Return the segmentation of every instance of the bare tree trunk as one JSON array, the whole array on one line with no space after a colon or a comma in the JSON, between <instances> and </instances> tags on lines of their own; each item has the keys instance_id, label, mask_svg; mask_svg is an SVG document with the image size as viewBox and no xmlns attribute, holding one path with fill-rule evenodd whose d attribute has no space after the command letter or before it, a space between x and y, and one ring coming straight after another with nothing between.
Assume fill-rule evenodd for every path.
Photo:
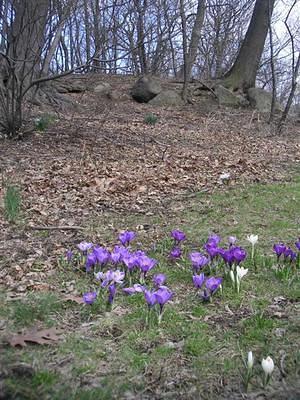
<instances>
[{"instance_id":1,"label":"bare tree trunk","mask_svg":"<svg viewBox=\"0 0 300 400\"><path fill-rule=\"evenodd\" d=\"M182 38L183 58L183 72L184 84L182 92L182 96L184 100L185 102L186 100L187 90L188 80L187 59L188 58L187 37L187 29L186 16L184 6L184 0L180 0L180 14L181 18L182 34Z\"/></svg>"},{"instance_id":2,"label":"bare tree trunk","mask_svg":"<svg viewBox=\"0 0 300 400\"><path fill-rule=\"evenodd\" d=\"M297 86L297 78L299 74L300 62L300 54L299 52L297 62L293 73L292 84L291 90L289 95L288 100L280 120L279 125L279 130L281 130L283 125L285 122L289 112L290 108L292 104L295 93Z\"/></svg>"},{"instance_id":3,"label":"bare tree trunk","mask_svg":"<svg viewBox=\"0 0 300 400\"><path fill-rule=\"evenodd\" d=\"M1 89L0 94L2 118L5 122L0 122L2 126L10 135L14 136L21 126L23 118L23 99L32 80L39 77L41 69L41 58L45 41L44 36L49 8L50 5L48 0L42 0L37 3L35 0L27 0L26 2L19 0L13 0L12 5L14 12L14 18L11 23L7 28L7 40L6 53L1 53Z\"/></svg>"},{"instance_id":4,"label":"bare tree trunk","mask_svg":"<svg viewBox=\"0 0 300 400\"><path fill-rule=\"evenodd\" d=\"M277 128L278 131L281 132L288 115L290 108L291 107L298 83L297 82L298 77L300 68L300 50L298 54L297 62L295 56L296 52L295 45L295 38L290 28L288 20L292 11L296 4L298 0L294 0L294 1L288 12L284 23L289 34L291 42L292 50L292 79L291 88L286 105L279 122Z\"/></svg>"},{"instance_id":5,"label":"bare tree trunk","mask_svg":"<svg viewBox=\"0 0 300 400\"><path fill-rule=\"evenodd\" d=\"M272 97L271 108L268 122L270 123L272 122L274 118L275 108L277 98L276 77L275 64L274 53L273 32L271 24L271 15L269 15L269 35L270 55L271 75L272 81ZM270 12L270 7L269 10Z\"/></svg>"},{"instance_id":6,"label":"bare tree trunk","mask_svg":"<svg viewBox=\"0 0 300 400\"><path fill-rule=\"evenodd\" d=\"M256 77L265 42L268 31L269 25L268 21L273 11L275 0L256 0L255 6L249 26L246 35L234 64L230 71L225 76L224 85L232 90L236 90L241 89L245 91L249 88L255 86Z\"/></svg>"},{"instance_id":7,"label":"bare tree trunk","mask_svg":"<svg viewBox=\"0 0 300 400\"><path fill-rule=\"evenodd\" d=\"M90 60L91 56L91 47L90 43L91 37L91 31L90 27L89 14L87 0L84 0L83 5L84 3L84 18L85 34L86 56L86 60Z\"/></svg>"},{"instance_id":8,"label":"bare tree trunk","mask_svg":"<svg viewBox=\"0 0 300 400\"><path fill-rule=\"evenodd\" d=\"M203 25L205 13L205 0L198 0L197 8L196 17L192 30L191 39L188 50L186 49L187 45L186 40L186 36L183 44L185 56L184 54L184 85L182 93L182 97L186 102L187 94L188 84L190 80L193 66L196 59L197 53L201 32ZM185 28L182 23L183 35L187 36L186 35L186 19L185 21ZM181 7L180 7L182 16L184 13L183 3L181 0Z\"/></svg>"},{"instance_id":9,"label":"bare tree trunk","mask_svg":"<svg viewBox=\"0 0 300 400\"><path fill-rule=\"evenodd\" d=\"M144 23L145 13L147 6L147 0L134 0L134 4L137 14L137 32L138 46L137 44L138 50L141 73L143 75L148 73L148 69L146 53L145 46L145 30ZM140 3L143 1L143 4Z\"/></svg>"}]
</instances>

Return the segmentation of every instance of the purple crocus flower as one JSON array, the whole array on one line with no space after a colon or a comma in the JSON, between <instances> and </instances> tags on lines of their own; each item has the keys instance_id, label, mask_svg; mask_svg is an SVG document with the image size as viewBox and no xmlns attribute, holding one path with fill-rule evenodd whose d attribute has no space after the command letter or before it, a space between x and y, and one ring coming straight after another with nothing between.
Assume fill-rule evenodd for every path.
<instances>
[{"instance_id":1,"label":"purple crocus flower","mask_svg":"<svg viewBox=\"0 0 300 400\"><path fill-rule=\"evenodd\" d=\"M171 231L171 237L174 239L175 243L180 243L180 242L185 240L186 238L186 237L185 233L179 230L175 230Z\"/></svg>"},{"instance_id":2,"label":"purple crocus flower","mask_svg":"<svg viewBox=\"0 0 300 400\"><path fill-rule=\"evenodd\" d=\"M162 286L166 281L166 276L163 274L158 274L153 277L153 279L154 285L158 287Z\"/></svg>"},{"instance_id":3,"label":"purple crocus flower","mask_svg":"<svg viewBox=\"0 0 300 400\"><path fill-rule=\"evenodd\" d=\"M209 261L208 258L199 252L191 252L189 256L192 263L193 269L198 270L202 268L206 265L207 265Z\"/></svg>"},{"instance_id":4,"label":"purple crocus flower","mask_svg":"<svg viewBox=\"0 0 300 400\"><path fill-rule=\"evenodd\" d=\"M232 246L236 243L237 239L235 236L229 236L228 239L229 246Z\"/></svg>"},{"instance_id":5,"label":"purple crocus flower","mask_svg":"<svg viewBox=\"0 0 300 400\"><path fill-rule=\"evenodd\" d=\"M111 253L110 257L111 261L113 264L117 264L122 262L124 257L128 255L129 253L127 249L127 248L120 246L115 246L112 252Z\"/></svg>"},{"instance_id":6,"label":"purple crocus flower","mask_svg":"<svg viewBox=\"0 0 300 400\"><path fill-rule=\"evenodd\" d=\"M234 258L234 262L238 265L243 261L244 261L247 255L246 251L240 247L233 247L231 250L232 254Z\"/></svg>"},{"instance_id":7,"label":"purple crocus flower","mask_svg":"<svg viewBox=\"0 0 300 400\"><path fill-rule=\"evenodd\" d=\"M204 273L199 274L201 275L195 275L193 276L193 280L194 286L198 289L200 289L202 287L205 280L205 276Z\"/></svg>"},{"instance_id":8,"label":"purple crocus flower","mask_svg":"<svg viewBox=\"0 0 300 400\"><path fill-rule=\"evenodd\" d=\"M207 244L214 245L215 245L216 248L218 245L221 241L221 240L220 236L216 234L211 234L213 235L210 235L208 239Z\"/></svg>"},{"instance_id":9,"label":"purple crocus flower","mask_svg":"<svg viewBox=\"0 0 300 400\"><path fill-rule=\"evenodd\" d=\"M273 249L276 254L278 259L279 259L282 254L286 251L286 246L282 243L278 244L274 244Z\"/></svg>"},{"instance_id":10,"label":"purple crocus flower","mask_svg":"<svg viewBox=\"0 0 300 400\"><path fill-rule=\"evenodd\" d=\"M219 250L218 246L216 242L212 241L205 244L204 247L211 259L214 259L219 254Z\"/></svg>"},{"instance_id":11,"label":"purple crocus flower","mask_svg":"<svg viewBox=\"0 0 300 400\"><path fill-rule=\"evenodd\" d=\"M138 250L133 253L135 257L139 258L140 257L146 256L146 253L145 252L141 250Z\"/></svg>"},{"instance_id":12,"label":"purple crocus flower","mask_svg":"<svg viewBox=\"0 0 300 400\"><path fill-rule=\"evenodd\" d=\"M101 287L105 287L111 284L117 283L122 284L125 277L125 273L124 272L119 270L113 271L114 270L110 270L104 273L103 272L99 272L96 274L95 275L96 280L98 280L102 281Z\"/></svg>"},{"instance_id":13,"label":"purple crocus flower","mask_svg":"<svg viewBox=\"0 0 300 400\"><path fill-rule=\"evenodd\" d=\"M97 262L97 261L96 257L94 253L92 253L87 256L86 263L85 267L87 272L90 272L92 268Z\"/></svg>"},{"instance_id":14,"label":"purple crocus flower","mask_svg":"<svg viewBox=\"0 0 300 400\"><path fill-rule=\"evenodd\" d=\"M113 284L108 287L109 296L108 299L108 303L111 304L113 303L116 292L117 289L115 284Z\"/></svg>"},{"instance_id":15,"label":"purple crocus flower","mask_svg":"<svg viewBox=\"0 0 300 400\"><path fill-rule=\"evenodd\" d=\"M90 304L90 305L94 303L97 297L97 293L95 292L88 292L83 294L83 300L85 303L86 304Z\"/></svg>"},{"instance_id":16,"label":"purple crocus flower","mask_svg":"<svg viewBox=\"0 0 300 400\"><path fill-rule=\"evenodd\" d=\"M170 251L169 256L169 258L173 260L177 259L181 257L182 253L181 249L179 247L175 247Z\"/></svg>"},{"instance_id":17,"label":"purple crocus flower","mask_svg":"<svg viewBox=\"0 0 300 400\"><path fill-rule=\"evenodd\" d=\"M68 250L66 254L66 258L68 263L72 263L71 262L73 258L73 254L74 255L72 251L73 250Z\"/></svg>"},{"instance_id":18,"label":"purple crocus flower","mask_svg":"<svg viewBox=\"0 0 300 400\"><path fill-rule=\"evenodd\" d=\"M154 306L157 302L157 300L155 295L156 294L148 290L145 290L144 292L144 296L149 308L149 309Z\"/></svg>"},{"instance_id":19,"label":"purple crocus flower","mask_svg":"<svg viewBox=\"0 0 300 400\"><path fill-rule=\"evenodd\" d=\"M129 254L123 258L123 262L127 268L129 270L127 271L132 271L138 264L138 260L136 256L132 254Z\"/></svg>"},{"instance_id":20,"label":"purple crocus flower","mask_svg":"<svg viewBox=\"0 0 300 400\"><path fill-rule=\"evenodd\" d=\"M297 242L295 242L296 249L297 248L300 252L300 237Z\"/></svg>"},{"instance_id":21,"label":"purple crocus flower","mask_svg":"<svg viewBox=\"0 0 300 400\"><path fill-rule=\"evenodd\" d=\"M173 297L173 293L166 287L161 287L154 293L156 300L160 307L160 312L162 315L163 308L166 303Z\"/></svg>"},{"instance_id":22,"label":"purple crocus flower","mask_svg":"<svg viewBox=\"0 0 300 400\"><path fill-rule=\"evenodd\" d=\"M123 246L125 246L129 245L130 242L136 237L136 233L132 231L126 231L119 234L119 239Z\"/></svg>"},{"instance_id":23,"label":"purple crocus flower","mask_svg":"<svg viewBox=\"0 0 300 400\"><path fill-rule=\"evenodd\" d=\"M219 277L210 277L205 281L205 285L208 290L209 290L211 294L214 294L219 287L221 286L223 279Z\"/></svg>"},{"instance_id":24,"label":"purple crocus flower","mask_svg":"<svg viewBox=\"0 0 300 400\"><path fill-rule=\"evenodd\" d=\"M138 265L146 277L147 272L154 268L157 263L158 262L154 259L152 259L147 256L141 256L138 260Z\"/></svg>"},{"instance_id":25,"label":"purple crocus flower","mask_svg":"<svg viewBox=\"0 0 300 400\"><path fill-rule=\"evenodd\" d=\"M297 258L297 254L289 247L287 248L286 249L284 253L284 258L287 259L289 258L291 262Z\"/></svg>"},{"instance_id":26,"label":"purple crocus flower","mask_svg":"<svg viewBox=\"0 0 300 400\"><path fill-rule=\"evenodd\" d=\"M110 261L110 252L106 249L102 247L95 247L93 250L93 254L95 255L97 263L102 266L106 264Z\"/></svg>"},{"instance_id":27,"label":"purple crocus flower","mask_svg":"<svg viewBox=\"0 0 300 400\"><path fill-rule=\"evenodd\" d=\"M233 247L232 247L228 250L221 249L224 251L219 251L219 253L222 257L225 262L226 263L231 267L233 263L235 260L233 252Z\"/></svg>"},{"instance_id":28,"label":"purple crocus flower","mask_svg":"<svg viewBox=\"0 0 300 400\"><path fill-rule=\"evenodd\" d=\"M89 242L84 241L80 243L77 246L77 247L82 253L86 254L88 250L92 248L93 247L93 243L89 243Z\"/></svg>"},{"instance_id":29,"label":"purple crocus flower","mask_svg":"<svg viewBox=\"0 0 300 400\"><path fill-rule=\"evenodd\" d=\"M145 291L145 287L142 285L139 284L135 284L131 287L125 288L124 287L123 292L129 295L132 295L136 293L141 293Z\"/></svg>"}]
</instances>

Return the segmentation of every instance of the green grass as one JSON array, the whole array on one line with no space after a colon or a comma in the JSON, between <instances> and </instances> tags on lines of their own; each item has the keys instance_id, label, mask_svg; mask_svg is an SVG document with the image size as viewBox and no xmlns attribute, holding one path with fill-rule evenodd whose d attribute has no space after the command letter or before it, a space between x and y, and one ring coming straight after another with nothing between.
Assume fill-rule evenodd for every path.
<instances>
[{"instance_id":1,"label":"green grass","mask_svg":"<svg viewBox=\"0 0 300 400\"><path fill-rule=\"evenodd\" d=\"M172 393L193 388L199 393L205 393L207 399L218 399L220 379L237 390L242 390L240 372L243 365L241 355L252 349L255 359L255 371L260 374L260 360L270 354L276 364L276 372L272 381L272 390L280 389L279 368L284 353L285 380L291 387L296 384L300 368L299 341L299 312L296 306L300 296L299 271L292 271L290 276L278 276L272 267L276 260L270 256L273 243L280 240L292 245L299 234L300 181L298 177L290 182L236 188L210 195L202 194L190 202L186 211L169 219L160 233L158 241L152 241L151 234L139 235L140 247L145 246L151 255L159 260L159 265L149 275L148 282L149 286L154 273L163 272L168 276L168 284L175 294L172 303L167 305L161 325L157 326L157 318L154 314L146 325L146 307L142 294L129 297L118 294L114 310L110 313L105 313L105 305L99 303L91 307L61 302L55 295L31 294L21 301L7 302L1 296L0 319L7 319L12 331L24 327L40 324L47 326L56 325L65 329L65 335L59 343L51 348L29 346L24 349L4 348L4 355L8 365L21 361L37 366L35 374L30 379L11 376L4 381L13 398L43 398L64 399L67 393L70 400L125 398L125 391L137 398L150 395L157 389L159 395L172 397ZM224 282L224 294L217 293L211 305L202 303L192 284L189 260L173 263L167 260L167 255L172 247L169 231L178 227L187 233L188 239L183 246L185 259L190 248L200 249L208 234L212 232L220 233L225 239L227 235L237 235L240 245L251 248L245 239L247 234L259 234L257 266L257 272L249 259L245 264L250 273L243 278L240 295L236 294L227 278ZM89 276L61 263L51 281L64 291L68 282L74 280L75 289L80 293L92 289L94 284ZM147 222L143 216L124 216L120 225L133 229L137 224ZM250 390L261 391L259 376L254 379ZM146 218L150 226L163 223L157 216ZM104 237L110 241L114 240L111 233L106 231ZM221 267L217 274L223 274Z\"/></svg>"},{"instance_id":2,"label":"green grass","mask_svg":"<svg viewBox=\"0 0 300 400\"><path fill-rule=\"evenodd\" d=\"M154 114L150 113L146 115L145 115L144 119L144 123L148 125L155 125L158 121L158 116Z\"/></svg>"},{"instance_id":3,"label":"green grass","mask_svg":"<svg viewBox=\"0 0 300 400\"><path fill-rule=\"evenodd\" d=\"M53 115L47 114L45 113L38 117L34 120L35 129L41 132L45 131L55 120L55 118Z\"/></svg>"},{"instance_id":4,"label":"green grass","mask_svg":"<svg viewBox=\"0 0 300 400\"><path fill-rule=\"evenodd\" d=\"M270 184L263 185L255 184L246 187L232 188L225 192L217 193L211 197L206 195L200 195L189 211L184 214L183 223L180 227L188 232L190 236L205 239L209 233L213 232L220 233L224 238L228 235L234 235L241 239L243 244L246 244L245 236L252 233L259 235L259 247L266 248L276 241L284 241L292 244L300 233L299 209L300 207L300 178L296 177L293 182Z\"/></svg>"},{"instance_id":5,"label":"green grass","mask_svg":"<svg viewBox=\"0 0 300 400\"><path fill-rule=\"evenodd\" d=\"M57 316L62 310L63 306L57 295L50 293L40 295L30 294L23 299L12 301L3 305L0 311L0 315L5 316L9 316L10 324L19 329L20 328L29 327L40 322L44 324L48 327L52 326L56 324Z\"/></svg>"},{"instance_id":6,"label":"green grass","mask_svg":"<svg viewBox=\"0 0 300 400\"><path fill-rule=\"evenodd\" d=\"M5 189L4 198L4 212L6 219L10 222L16 222L16 221L19 216L21 207L21 198L20 189L15 185L8 184Z\"/></svg>"}]
</instances>

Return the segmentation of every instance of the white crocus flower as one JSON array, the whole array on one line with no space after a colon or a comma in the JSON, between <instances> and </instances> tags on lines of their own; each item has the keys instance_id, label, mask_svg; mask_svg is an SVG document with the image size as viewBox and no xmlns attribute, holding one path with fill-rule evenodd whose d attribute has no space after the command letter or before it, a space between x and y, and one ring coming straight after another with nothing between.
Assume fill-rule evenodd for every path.
<instances>
[{"instance_id":1,"label":"white crocus flower","mask_svg":"<svg viewBox=\"0 0 300 400\"><path fill-rule=\"evenodd\" d=\"M236 268L236 272L237 280L239 280L239 281L248 273L248 269L246 269L243 267L237 266Z\"/></svg>"},{"instance_id":2,"label":"white crocus flower","mask_svg":"<svg viewBox=\"0 0 300 400\"><path fill-rule=\"evenodd\" d=\"M251 370L253 368L254 360L252 351L249 351L248 354L247 362L247 366L248 370Z\"/></svg>"},{"instance_id":3,"label":"white crocus flower","mask_svg":"<svg viewBox=\"0 0 300 400\"><path fill-rule=\"evenodd\" d=\"M240 282L243 277L248 273L248 269L246 269L243 267L237 266L236 269L236 278L237 290L238 294L240 290Z\"/></svg>"},{"instance_id":4,"label":"white crocus flower","mask_svg":"<svg viewBox=\"0 0 300 400\"><path fill-rule=\"evenodd\" d=\"M264 377L263 382L265 387L267 385L271 377L271 375L274 369L274 363L271 357L269 356L265 359L263 359L261 363L263 371L264 371Z\"/></svg>"},{"instance_id":5,"label":"white crocus flower","mask_svg":"<svg viewBox=\"0 0 300 400\"><path fill-rule=\"evenodd\" d=\"M247 240L253 245L251 246L255 246L255 245L258 241L258 235L254 235L252 234L247 236Z\"/></svg>"},{"instance_id":6,"label":"white crocus flower","mask_svg":"<svg viewBox=\"0 0 300 400\"><path fill-rule=\"evenodd\" d=\"M274 369L274 363L271 357L269 356L265 359L263 359L261 364L264 371L267 376L270 376L272 373Z\"/></svg>"},{"instance_id":7,"label":"white crocus flower","mask_svg":"<svg viewBox=\"0 0 300 400\"><path fill-rule=\"evenodd\" d=\"M254 260L254 250L255 246L258 241L258 235L254 235L252 234L247 236L247 240L251 243L252 246L251 259Z\"/></svg>"}]
</instances>

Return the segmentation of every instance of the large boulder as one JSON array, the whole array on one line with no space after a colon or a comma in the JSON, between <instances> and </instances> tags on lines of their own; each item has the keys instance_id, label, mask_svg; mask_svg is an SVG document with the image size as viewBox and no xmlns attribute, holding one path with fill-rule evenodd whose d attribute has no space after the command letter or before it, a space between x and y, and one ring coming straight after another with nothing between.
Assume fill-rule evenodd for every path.
<instances>
[{"instance_id":1,"label":"large boulder","mask_svg":"<svg viewBox=\"0 0 300 400\"><path fill-rule=\"evenodd\" d=\"M180 106L184 105L184 102L181 96L176 91L172 90L164 90L156 96L150 101L149 100L149 104L159 106Z\"/></svg>"},{"instance_id":2,"label":"large boulder","mask_svg":"<svg viewBox=\"0 0 300 400\"><path fill-rule=\"evenodd\" d=\"M112 88L110 84L106 82L101 82L96 84L93 89L94 93L100 96L109 96L112 91Z\"/></svg>"},{"instance_id":3,"label":"large boulder","mask_svg":"<svg viewBox=\"0 0 300 400\"><path fill-rule=\"evenodd\" d=\"M55 86L58 92L61 93L79 93L83 92L87 90L87 86L85 81L81 79L76 79L72 78L74 79L67 79L55 82Z\"/></svg>"},{"instance_id":4,"label":"large boulder","mask_svg":"<svg viewBox=\"0 0 300 400\"><path fill-rule=\"evenodd\" d=\"M232 107L241 107L249 105L248 101L241 95L233 93L233 92L221 85L217 85L214 90L216 96L220 105Z\"/></svg>"},{"instance_id":5,"label":"large boulder","mask_svg":"<svg viewBox=\"0 0 300 400\"><path fill-rule=\"evenodd\" d=\"M260 88L253 88L255 87L248 89L248 98L251 106L255 108L259 111L263 113L267 113L271 111L272 97L272 93L266 91ZM281 105L277 102L276 101L275 107L275 111L282 111L282 109Z\"/></svg>"},{"instance_id":6,"label":"large boulder","mask_svg":"<svg viewBox=\"0 0 300 400\"><path fill-rule=\"evenodd\" d=\"M144 76L139 79L135 84L132 89L131 96L137 101L142 103L146 103L148 102L161 92L162 89L159 81L155 78L151 76Z\"/></svg>"}]
</instances>

